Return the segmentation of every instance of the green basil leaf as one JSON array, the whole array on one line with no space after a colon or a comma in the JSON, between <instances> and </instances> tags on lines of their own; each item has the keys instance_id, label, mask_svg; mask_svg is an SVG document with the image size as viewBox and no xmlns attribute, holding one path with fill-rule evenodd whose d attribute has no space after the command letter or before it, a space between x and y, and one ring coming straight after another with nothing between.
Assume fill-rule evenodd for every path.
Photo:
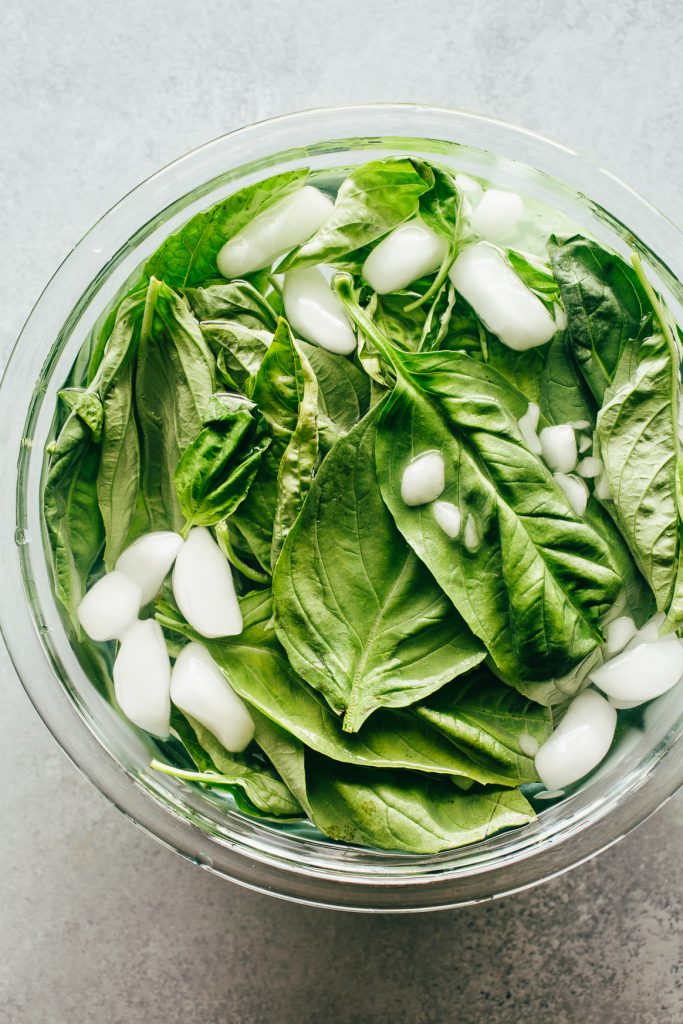
<instances>
[{"instance_id":1,"label":"green basil leaf","mask_svg":"<svg viewBox=\"0 0 683 1024\"><path fill-rule=\"evenodd\" d=\"M231 792L239 808L247 813L256 813L262 816L291 819L301 818L303 813L299 803L273 769L257 761L252 754L230 754L209 731L189 715L174 712L172 722L174 730L199 771L197 780L213 787L226 788ZM192 773L167 769L167 773L192 781Z\"/></svg>"},{"instance_id":2,"label":"green basil leaf","mask_svg":"<svg viewBox=\"0 0 683 1024\"><path fill-rule=\"evenodd\" d=\"M221 321L235 321L245 327L255 330L264 329L272 333L277 325L277 316L266 298L249 282L241 280L218 283L196 288L183 288L183 294L199 323Z\"/></svg>"},{"instance_id":3,"label":"green basil leaf","mask_svg":"<svg viewBox=\"0 0 683 1024\"><path fill-rule=\"evenodd\" d=\"M393 359L397 373L396 388L383 407L378 429L376 460L382 494L401 532L436 578L472 630L484 642L503 675L525 694L544 703L549 699L547 681L563 677L596 648L602 638L598 622L617 597L621 585L602 537L575 515L549 470L525 445L516 422L527 409L527 401L489 367L463 354L452 352L410 354L393 351L350 296L343 280L337 286L351 315ZM442 499L453 503L461 510L463 527L460 537L452 540L439 527L429 506L408 507L401 498L401 478L408 463L428 450L443 453L447 476Z\"/></svg>"},{"instance_id":4,"label":"green basil leaf","mask_svg":"<svg viewBox=\"0 0 683 1024\"><path fill-rule=\"evenodd\" d=\"M99 448L93 443L89 427L76 413L71 413L50 451L50 461L44 494L44 515L52 552L55 589L58 598L75 621L75 610L85 594L86 581L101 552L104 539L104 529L97 498L97 477L100 457Z\"/></svg>"},{"instance_id":5,"label":"green basil leaf","mask_svg":"<svg viewBox=\"0 0 683 1024\"><path fill-rule=\"evenodd\" d=\"M485 654L430 575L402 539L383 503L374 466L377 420L384 406L380 404L331 450L316 477L302 511L285 544L274 574L274 600L276 628L296 672L325 696L332 708L344 716L344 728L354 733L377 707L402 707L421 698L479 662Z\"/></svg>"},{"instance_id":6,"label":"green basil leaf","mask_svg":"<svg viewBox=\"0 0 683 1024\"><path fill-rule=\"evenodd\" d=\"M538 400L542 414L549 423L559 424L586 421L590 424L594 424L597 411L595 401L584 380L575 358L571 344L565 332L559 332L547 347L546 361L541 373Z\"/></svg>"},{"instance_id":7,"label":"green basil leaf","mask_svg":"<svg viewBox=\"0 0 683 1024\"><path fill-rule=\"evenodd\" d=\"M391 771L368 771L348 765L333 764L307 751L306 758L307 795L314 823L328 836L338 841L421 854L429 854L478 842L502 830L526 824L534 818L534 812L519 790L488 788L484 791L460 793L447 780Z\"/></svg>"},{"instance_id":8,"label":"green basil leaf","mask_svg":"<svg viewBox=\"0 0 683 1024\"><path fill-rule=\"evenodd\" d=\"M512 268L528 289L534 292L553 316L555 304L560 302L561 297L558 283L553 274L551 268L530 254L525 253L512 249L506 249L505 255Z\"/></svg>"},{"instance_id":9,"label":"green basil leaf","mask_svg":"<svg viewBox=\"0 0 683 1024\"><path fill-rule=\"evenodd\" d=\"M606 387L610 385L624 349L632 339L643 339L652 327L652 307L635 271L619 256L602 248L596 242L579 235L569 237L550 237L548 250L554 275L559 285L568 323L567 334L578 365L597 403L601 405Z\"/></svg>"},{"instance_id":10,"label":"green basil leaf","mask_svg":"<svg viewBox=\"0 0 683 1024\"><path fill-rule=\"evenodd\" d=\"M234 689L248 704L306 746L334 760L369 767L399 768L450 775L462 779L471 779L484 784L509 784L505 774L480 765L461 752L444 736L425 722L421 722L410 710L381 710L372 715L356 734L343 731L340 719L330 709L321 697L295 674L269 621L253 621L267 610L262 602L254 613L254 595L248 595L241 603L246 624L248 614L251 622L239 637L214 641L201 638L181 619L176 609L164 602L158 603L156 618L165 630L174 631L204 644Z\"/></svg>"},{"instance_id":11,"label":"green basil leaf","mask_svg":"<svg viewBox=\"0 0 683 1024\"><path fill-rule=\"evenodd\" d=\"M203 336L217 359L217 371L227 386L243 392L250 378L256 374L272 340L272 333L247 327L237 322L229 321L208 321L200 324Z\"/></svg>"},{"instance_id":12,"label":"green basil leaf","mask_svg":"<svg viewBox=\"0 0 683 1024\"><path fill-rule=\"evenodd\" d=\"M164 284L153 279L150 283L140 339L135 383L137 416L139 421L142 459L141 486L152 529L180 529L185 522L176 497L173 476L181 454L199 433L206 408L214 391L215 361L202 335L197 322L182 299Z\"/></svg>"},{"instance_id":13,"label":"green basil leaf","mask_svg":"<svg viewBox=\"0 0 683 1024\"><path fill-rule=\"evenodd\" d=\"M467 676L444 687L414 709L415 713L443 733L465 754L482 767L507 777L516 785L537 781L534 759L535 753L550 736L553 728L551 709L530 701L495 677L488 669L481 667Z\"/></svg>"},{"instance_id":14,"label":"green basil leaf","mask_svg":"<svg viewBox=\"0 0 683 1024\"><path fill-rule=\"evenodd\" d=\"M282 173L245 187L218 203L192 217L179 231L168 237L160 247L147 261L144 268L145 279L157 278L174 288L196 285L217 277L216 257L222 246L258 215L280 200L305 185L308 175L306 168Z\"/></svg>"},{"instance_id":15,"label":"green basil leaf","mask_svg":"<svg viewBox=\"0 0 683 1024\"><path fill-rule=\"evenodd\" d=\"M353 170L340 187L335 202L334 210L311 238L282 261L277 271L323 263L334 263L348 254L379 239L403 222L418 214L420 197L433 185L433 176L430 170L419 161L402 157L364 163Z\"/></svg>"},{"instance_id":16,"label":"green basil leaf","mask_svg":"<svg viewBox=\"0 0 683 1024\"><path fill-rule=\"evenodd\" d=\"M255 376L248 383L246 389L266 421L272 442L261 460L257 474L246 498L234 513L233 520L264 570L270 571L272 542L278 497L278 474L281 460L298 422L300 402L304 391L304 376L300 357L286 321L281 319L278 323L273 339Z\"/></svg>"},{"instance_id":17,"label":"green basil leaf","mask_svg":"<svg viewBox=\"0 0 683 1024\"><path fill-rule=\"evenodd\" d=\"M97 485L97 494L105 529L106 541L104 556L105 567L110 571L129 540L130 531L136 514L140 480L140 448L134 407L134 363L131 357L104 398L104 429Z\"/></svg>"},{"instance_id":18,"label":"green basil leaf","mask_svg":"<svg viewBox=\"0 0 683 1024\"><path fill-rule=\"evenodd\" d=\"M255 718L257 739L315 825L334 840L418 853L432 853L470 844L504 829L519 826L533 819L535 813L519 791L489 788L484 791L471 791L465 795L458 793L450 780L408 772L370 769L339 763L306 749L302 743L271 721L257 714Z\"/></svg>"},{"instance_id":19,"label":"green basil leaf","mask_svg":"<svg viewBox=\"0 0 683 1024\"><path fill-rule=\"evenodd\" d=\"M331 353L321 347L299 341L299 347L309 361L317 380L318 404L318 425L320 446L325 451L329 450L338 438L347 433L365 414L369 408L370 396L368 377L350 360Z\"/></svg>"},{"instance_id":20,"label":"green basil leaf","mask_svg":"<svg viewBox=\"0 0 683 1024\"><path fill-rule=\"evenodd\" d=\"M604 392L604 404L598 415L595 437L597 454L603 461L611 497L605 504L627 542L640 569L654 592L658 610L668 612L673 602L678 605L681 599L677 594L681 548L680 449L678 435L677 411L680 405L680 355L662 334L656 334L637 346L637 365L634 371L625 373L626 382L617 381ZM631 368L633 357L627 349L622 357ZM680 625L679 612L674 610L674 619Z\"/></svg>"},{"instance_id":21,"label":"green basil leaf","mask_svg":"<svg viewBox=\"0 0 683 1024\"><path fill-rule=\"evenodd\" d=\"M202 418L203 428L192 442L185 448L175 469L174 480L179 506L186 520L186 525L212 526L231 515L246 496L257 472L262 455L270 443L262 418L253 403L236 395L216 394L210 400Z\"/></svg>"},{"instance_id":22,"label":"green basil leaf","mask_svg":"<svg viewBox=\"0 0 683 1024\"><path fill-rule=\"evenodd\" d=\"M318 459L319 447L317 410L318 402L318 389L316 377L305 355L299 349L298 354L301 366L303 387L299 400L299 408L297 422L281 458L277 476L277 500L271 549L271 566L275 566L285 539L297 518L310 488Z\"/></svg>"},{"instance_id":23,"label":"green basil leaf","mask_svg":"<svg viewBox=\"0 0 683 1024\"><path fill-rule=\"evenodd\" d=\"M95 392L78 387L61 389L57 395L89 428L94 442L99 443L102 438L104 415L101 398Z\"/></svg>"}]
</instances>

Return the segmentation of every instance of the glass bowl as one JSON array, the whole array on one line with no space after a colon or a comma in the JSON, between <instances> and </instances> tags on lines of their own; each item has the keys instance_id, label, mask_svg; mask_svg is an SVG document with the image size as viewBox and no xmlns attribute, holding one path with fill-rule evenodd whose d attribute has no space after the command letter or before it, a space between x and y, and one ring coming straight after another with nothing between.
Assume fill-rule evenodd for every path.
<instances>
[{"instance_id":1,"label":"glass bowl","mask_svg":"<svg viewBox=\"0 0 683 1024\"><path fill-rule=\"evenodd\" d=\"M327 842L310 828L265 824L218 803L213 796L148 769L154 745L115 713L89 681L72 651L52 593L40 501L45 445L50 433L57 393L82 343L149 253L190 215L254 180L305 164L318 170L406 152L437 159L553 205L607 245L622 251L635 246L679 322L683 322L683 236L671 223L621 181L566 148L497 121L451 110L408 105L383 105L314 110L270 120L226 135L175 161L137 187L98 222L66 258L36 304L13 351L0 391L0 558L4 579L0 594L0 623L15 666L34 706L72 761L121 811L152 836L202 867L256 890L319 906L370 911L416 911L465 905L527 888L565 871L611 845L650 815L683 782L683 708L678 687L623 723L613 754L576 792L543 811L534 823L464 849L431 856L392 854Z\"/></svg>"}]
</instances>

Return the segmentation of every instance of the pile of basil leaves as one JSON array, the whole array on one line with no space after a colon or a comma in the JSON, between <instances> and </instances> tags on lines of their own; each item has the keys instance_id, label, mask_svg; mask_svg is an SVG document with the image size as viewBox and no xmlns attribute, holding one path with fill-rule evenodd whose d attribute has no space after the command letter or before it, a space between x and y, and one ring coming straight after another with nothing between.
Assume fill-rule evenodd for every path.
<instances>
[{"instance_id":1,"label":"pile of basil leaves","mask_svg":"<svg viewBox=\"0 0 683 1024\"><path fill-rule=\"evenodd\" d=\"M88 587L135 537L149 530L208 526L231 562L245 617L241 636L203 642L255 719L255 743L242 755L230 755L202 725L173 710L173 735L158 755L189 775L200 772L248 813L282 821L307 817L327 836L353 843L425 854L456 847L529 821L535 812L519 788L536 781L532 751L549 737L558 708L583 684L586 664L600 658L601 620L616 604L640 624L658 608L676 629L683 621L678 343L659 301L637 268L583 236L549 238L547 265L510 250L505 257L542 302L564 304L568 326L546 346L518 354L491 335L449 283L448 269L467 237L459 194L451 172L415 159L395 158L359 165L339 187L333 219L275 269L324 264L337 268L336 287L360 333L359 351L349 359L294 338L284 317L278 278L267 271L229 282L216 273L216 253L252 218L315 177L297 169L249 186L196 216L160 247L81 353L63 390L44 491L44 514L53 552L55 589L73 624L74 644L94 681L111 697L111 650L78 634L73 612ZM544 462L528 450L516 425L531 400L540 404L543 424L588 421L594 433L594 453L604 461L611 497L577 518ZM415 214L448 239L448 255L438 273L396 294L376 296L362 279L361 266L374 243ZM481 542L471 550L441 532L429 507L409 508L400 500L400 477L409 460L428 449L444 453L447 499L474 517ZM162 623L172 654L195 635L175 606L168 586L147 613Z\"/></svg>"}]
</instances>

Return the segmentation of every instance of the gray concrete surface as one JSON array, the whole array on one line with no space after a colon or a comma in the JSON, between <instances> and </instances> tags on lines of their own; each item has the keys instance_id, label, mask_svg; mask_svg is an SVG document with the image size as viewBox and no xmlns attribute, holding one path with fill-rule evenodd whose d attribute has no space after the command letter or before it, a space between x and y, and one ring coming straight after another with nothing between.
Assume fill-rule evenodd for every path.
<instances>
[{"instance_id":1,"label":"gray concrete surface","mask_svg":"<svg viewBox=\"0 0 683 1024\"><path fill-rule=\"evenodd\" d=\"M70 766L35 715L2 652L0 888L0 1020L9 1024L261 1024L384 1024L536 1022L666 1024L683 1020L681 949L683 927L683 793L615 850L539 890L479 908L419 917L358 917L302 908L240 890L207 875L158 846L113 810ZM593 155L639 188L678 221L683 221L681 127L683 10L676 0L576 2L366 0L363 5L336 5L320 0L254 2L103 0L4 4L0 40L0 360L4 362L18 329L50 273L94 219L144 176L181 153L229 129L274 114L318 104L381 100L418 100L486 112L533 128Z\"/></svg>"}]
</instances>

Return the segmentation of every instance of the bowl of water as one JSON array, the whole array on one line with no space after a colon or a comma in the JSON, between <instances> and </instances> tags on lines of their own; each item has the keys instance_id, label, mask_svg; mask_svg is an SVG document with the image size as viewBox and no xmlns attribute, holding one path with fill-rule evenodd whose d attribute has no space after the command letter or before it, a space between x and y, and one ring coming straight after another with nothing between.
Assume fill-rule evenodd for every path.
<instances>
[{"instance_id":1,"label":"bowl of water","mask_svg":"<svg viewBox=\"0 0 683 1024\"><path fill-rule=\"evenodd\" d=\"M248 184L284 171L308 166L319 182L371 159L408 155L443 164L462 174L522 195L531 214L526 249L534 250L533 219L552 209L555 229L576 228L621 254L635 251L678 322L683 321L683 235L662 214L618 179L572 151L523 130L490 119L450 110L408 105L381 105L308 111L257 124L219 138L172 163L141 184L98 221L67 257L40 297L17 342L2 383L0 415L2 563L8 578L0 596L0 622L16 670L34 706L67 755L117 808L156 839L207 870L257 890L319 906L368 911L414 911L459 906L527 888L563 872L610 846L648 817L683 781L680 753L683 710L678 686L646 706L620 714L617 741L601 767L559 801L549 800L533 822L466 848L429 855L384 852L328 840L308 823L282 824L251 818L221 794L193 787L149 769L158 752L153 738L131 728L92 682L92 673L77 656L54 594L41 499L57 394L83 346L164 238L196 213Z\"/></svg>"}]
</instances>

